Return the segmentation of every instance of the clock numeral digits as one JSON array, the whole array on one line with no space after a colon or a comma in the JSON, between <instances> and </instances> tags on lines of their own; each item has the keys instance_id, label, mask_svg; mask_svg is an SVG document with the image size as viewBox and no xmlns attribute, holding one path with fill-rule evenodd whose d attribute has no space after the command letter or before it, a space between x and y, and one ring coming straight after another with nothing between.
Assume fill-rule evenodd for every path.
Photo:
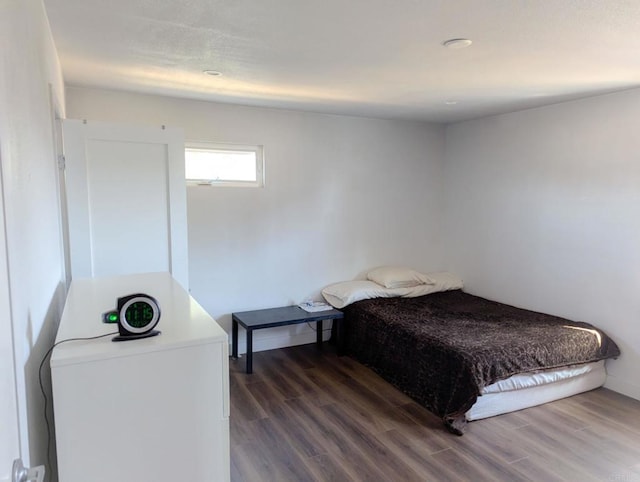
<instances>
[{"instance_id":1,"label":"clock numeral digits","mask_svg":"<svg viewBox=\"0 0 640 482\"><path fill-rule=\"evenodd\" d=\"M153 311L150 305L146 304L145 305L143 312L143 316L144 320L151 320L153 317Z\"/></svg>"}]
</instances>

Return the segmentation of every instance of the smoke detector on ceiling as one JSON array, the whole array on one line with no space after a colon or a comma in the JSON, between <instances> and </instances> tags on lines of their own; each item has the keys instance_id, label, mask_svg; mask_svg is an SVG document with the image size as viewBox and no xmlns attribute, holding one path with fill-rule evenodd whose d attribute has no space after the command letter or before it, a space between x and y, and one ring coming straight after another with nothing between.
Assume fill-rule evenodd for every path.
<instances>
[{"instance_id":1,"label":"smoke detector on ceiling","mask_svg":"<svg viewBox=\"0 0 640 482\"><path fill-rule=\"evenodd\" d=\"M453 38L455 39L450 39L443 42L442 45L448 48L453 49L462 49L468 47L472 44L472 41L468 39L460 38Z\"/></svg>"}]
</instances>

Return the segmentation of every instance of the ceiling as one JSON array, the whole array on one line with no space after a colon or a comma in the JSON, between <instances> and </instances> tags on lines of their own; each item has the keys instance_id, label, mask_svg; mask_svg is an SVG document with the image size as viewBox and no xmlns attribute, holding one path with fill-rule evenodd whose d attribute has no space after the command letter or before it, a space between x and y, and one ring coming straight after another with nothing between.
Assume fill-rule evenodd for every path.
<instances>
[{"instance_id":1,"label":"ceiling","mask_svg":"<svg viewBox=\"0 0 640 482\"><path fill-rule=\"evenodd\" d=\"M221 102L383 118L453 122L640 86L640 0L301 0L44 0L67 84L123 90ZM471 39L472 45L463 49L449 49L442 42L454 38ZM221 72L220 76L204 75L206 68Z\"/></svg>"}]
</instances>

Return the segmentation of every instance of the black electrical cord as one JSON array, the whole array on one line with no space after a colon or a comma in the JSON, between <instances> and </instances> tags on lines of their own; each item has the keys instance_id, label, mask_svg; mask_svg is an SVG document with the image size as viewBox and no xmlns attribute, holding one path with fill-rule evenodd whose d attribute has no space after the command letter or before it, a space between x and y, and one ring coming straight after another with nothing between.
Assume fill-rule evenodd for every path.
<instances>
[{"instance_id":1,"label":"black electrical cord","mask_svg":"<svg viewBox=\"0 0 640 482\"><path fill-rule=\"evenodd\" d=\"M44 415L47 432L47 464L52 467L50 454L51 442L51 431L50 424L47 413L47 409L48 399L44 387L42 375L42 370L46 360L52 352L55 347L63 343L74 341L81 341L92 340L115 335L118 335L118 332L107 333L107 334L90 337L70 338L54 343L45 354L39 366L39 383L44 402Z\"/></svg>"}]
</instances>

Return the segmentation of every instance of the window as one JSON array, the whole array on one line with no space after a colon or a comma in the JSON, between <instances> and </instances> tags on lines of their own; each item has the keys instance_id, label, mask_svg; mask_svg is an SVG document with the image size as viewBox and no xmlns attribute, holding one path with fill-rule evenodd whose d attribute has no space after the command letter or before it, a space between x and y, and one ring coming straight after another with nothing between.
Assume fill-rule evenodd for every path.
<instances>
[{"instance_id":1,"label":"window","mask_svg":"<svg viewBox=\"0 0 640 482\"><path fill-rule=\"evenodd\" d=\"M218 186L262 187L264 183L263 169L264 163L262 146L253 146L229 144L188 142L185 147L185 176L188 183L193 184L205 184Z\"/></svg>"}]
</instances>

